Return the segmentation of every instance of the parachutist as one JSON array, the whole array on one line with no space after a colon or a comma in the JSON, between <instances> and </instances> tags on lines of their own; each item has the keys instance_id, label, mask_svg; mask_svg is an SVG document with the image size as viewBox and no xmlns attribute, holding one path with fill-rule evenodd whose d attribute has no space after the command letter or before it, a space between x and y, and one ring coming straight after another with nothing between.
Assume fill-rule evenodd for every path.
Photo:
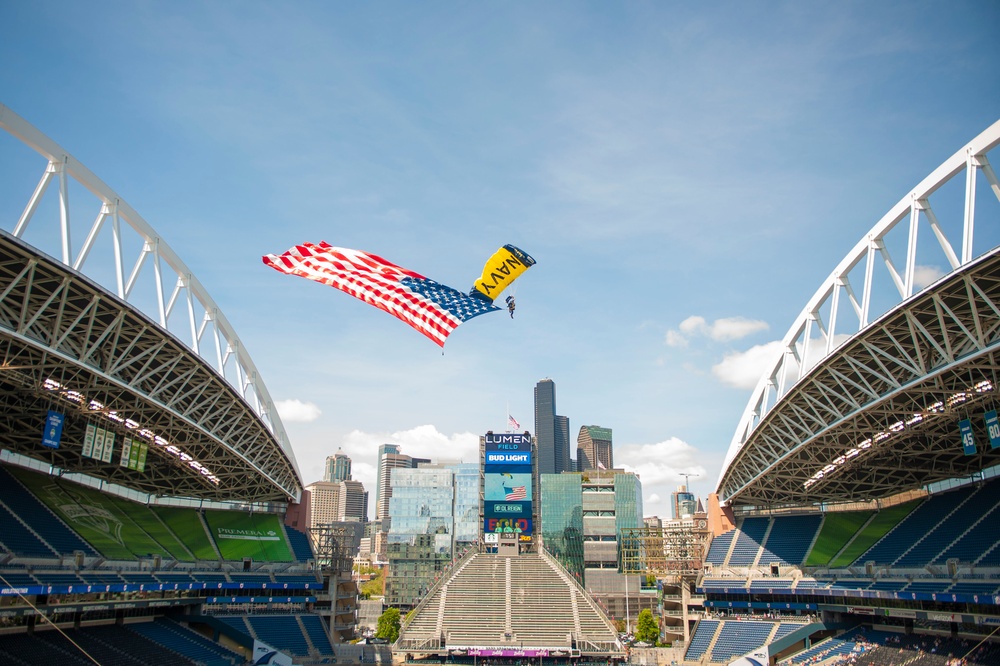
<instances>
[{"instance_id":1,"label":"parachutist","mask_svg":"<svg viewBox=\"0 0 1000 666\"><path fill-rule=\"evenodd\" d=\"M511 296L507 296L505 300L506 301L508 310L511 318L513 318L515 309L515 299Z\"/></svg>"}]
</instances>

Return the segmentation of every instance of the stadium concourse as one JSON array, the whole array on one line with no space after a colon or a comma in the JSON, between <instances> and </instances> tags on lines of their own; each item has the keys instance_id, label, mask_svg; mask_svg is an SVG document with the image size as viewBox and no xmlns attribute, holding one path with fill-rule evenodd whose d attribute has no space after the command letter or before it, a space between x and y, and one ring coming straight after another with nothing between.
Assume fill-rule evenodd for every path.
<instances>
[{"instance_id":1,"label":"stadium concourse","mask_svg":"<svg viewBox=\"0 0 1000 666\"><path fill-rule=\"evenodd\" d=\"M735 434L709 511L714 534L695 587L695 623L682 658L686 664L774 663L931 664L1000 664L1000 505L1000 358L1000 186L988 156L1000 142L1000 121L956 153L900 200L858 243L818 289L784 337L782 352L759 381ZM918 267L934 266L937 279L919 289L914 276Z\"/></svg>"},{"instance_id":2,"label":"stadium concourse","mask_svg":"<svg viewBox=\"0 0 1000 666\"><path fill-rule=\"evenodd\" d=\"M273 402L244 346L212 298L159 234L102 181L23 119L0 104L4 166L39 178L33 192L27 190L20 217L0 220L0 638L0 664L206 665L243 664L262 653L281 652L287 663L318 664L360 659L360 648L343 643L354 634L358 590L351 577L351 558L295 529L302 479ZM96 215L84 210L88 195Z\"/></svg>"}]
</instances>

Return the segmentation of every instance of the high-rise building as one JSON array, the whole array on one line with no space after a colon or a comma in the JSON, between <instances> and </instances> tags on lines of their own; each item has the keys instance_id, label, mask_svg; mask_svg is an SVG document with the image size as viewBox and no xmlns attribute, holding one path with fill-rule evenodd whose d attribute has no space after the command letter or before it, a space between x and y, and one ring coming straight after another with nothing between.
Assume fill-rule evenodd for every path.
<instances>
[{"instance_id":1,"label":"high-rise building","mask_svg":"<svg viewBox=\"0 0 1000 666\"><path fill-rule=\"evenodd\" d=\"M567 417L556 415L555 383L548 378L538 381L534 390L535 426L535 434L537 442L537 474L557 474L564 471L572 471L570 451L569 421Z\"/></svg>"},{"instance_id":2,"label":"high-rise building","mask_svg":"<svg viewBox=\"0 0 1000 666\"><path fill-rule=\"evenodd\" d=\"M612 429L593 425L591 426L581 426L577 440L577 471L584 471L592 469L613 469Z\"/></svg>"},{"instance_id":3,"label":"high-rise building","mask_svg":"<svg viewBox=\"0 0 1000 666\"><path fill-rule=\"evenodd\" d=\"M367 519L367 494L361 481L318 481L304 487L308 492L308 527L312 529L320 525L336 522L355 522L364 523Z\"/></svg>"},{"instance_id":4,"label":"high-rise building","mask_svg":"<svg viewBox=\"0 0 1000 666\"><path fill-rule=\"evenodd\" d=\"M304 487L308 492L308 528L313 529L320 525L338 521L341 484L328 481L318 481Z\"/></svg>"},{"instance_id":5,"label":"high-rise building","mask_svg":"<svg viewBox=\"0 0 1000 666\"><path fill-rule=\"evenodd\" d=\"M326 457L324 477L324 481L332 481L334 482L351 480L351 459L339 448L335 455Z\"/></svg>"},{"instance_id":6,"label":"high-rise building","mask_svg":"<svg viewBox=\"0 0 1000 666\"><path fill-rule=\"evenodd\" d=\"M584 587L614 617L624 619L633 627L640 611L644 608L656 609L656 594L641 594L641 576L618 573L619 543L624 528L643 528L641 485L638 475L618 470L589 470L583 473L541 474L541 529L545 546Z\"/></svg>"},{"instance_id":7,"label":"high-rise building","mask_svg":"<svg viewBox=\"0 0 1000 666\"><path fill-rule=\"evenodd\" d=\"M435 580L465 549L478 541L479 466L475 463L449 465L424 464L416 468L395 468L391 474L393 492L389 502L392 519L388 534L387 555L389 566L385 587L385 600L388 605L403 608L414 608L433 585Z\"/></svg>"},{"instance_id":8,"label":"high-rise building","mask_svg":"<svg viewBox=\"0 0 1000 666\"><path fill-rule=\"evenodd\" d=\"M687 490L686 486L680 485L677 490L671 494L671 503L672 519L679 519L685 516L689 516L695 513L697 505L697 501L695 495Z\"/></svg>"},{"instance_id":9,"label":"high-rise building","mask_svg":"<svg viewBox=\"0 0 1000 666\"><path fill-rule=\"evenodd\" d=\"M398 455L400 451L399 445L386 443L379 446L378 454L378 474L376 478L376 495L375 516L377 520L383 518L387 509L383 509L383 496L389 484L389 473L386 460L388 455Z\"/></svg>"}]
</instances>

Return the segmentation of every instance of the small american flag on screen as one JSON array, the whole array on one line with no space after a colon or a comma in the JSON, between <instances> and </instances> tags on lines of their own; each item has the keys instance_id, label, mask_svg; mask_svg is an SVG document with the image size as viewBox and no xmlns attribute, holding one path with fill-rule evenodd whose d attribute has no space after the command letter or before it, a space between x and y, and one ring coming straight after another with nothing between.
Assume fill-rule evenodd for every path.
<instances>
[{"instance_id":1,"label":"small american flag on screen","mask_svg":"<svg viewBox=\"0 0 1000 666\"><path fill-rule=\"evenodd\" d=\"M300 244L279 255L269 254L262 257L263 263L283 273L300 276L338 289L386 312L403 321L443 347L447 338L458 325L478 315L500 310L488 301L471 296L392 263L376 255L362 251L332 246L325 242Z\"/></svg>"},{"instance_id":2,"label":"small american flag on screen","mask_svg":"<svg viewBox=\"0 0 1000 666\"><path fill-rule=\"evenodd\" d=\"M506 501L515 501L524 500L526 497L526 486L519 486L511 488L504 486L505 496Z\"/></svg>"}]
</instances>

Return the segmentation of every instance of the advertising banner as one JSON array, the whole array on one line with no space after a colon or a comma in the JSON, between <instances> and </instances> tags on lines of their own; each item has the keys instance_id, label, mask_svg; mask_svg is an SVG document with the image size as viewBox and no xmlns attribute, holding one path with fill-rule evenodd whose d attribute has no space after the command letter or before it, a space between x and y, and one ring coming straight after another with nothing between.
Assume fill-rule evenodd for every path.
<instances>
[{"instance_id":1,"label":"advertising banner","mask_svg":"<svg viewBox=\"0 0 1000 666\"><path fill-rule=\"evenodd\" d=\"M43 433L42 444L49 448L58 449L59 447L64 420L64 414L49 410L47 416Z\"/></svg>"},{"instance_id":2,"label":"advertising banner","mask_svg":"<svg viewBox=\"0 0 1000 666\"><path fill-rule=\"evenodd\" d=\"M486 472L485 477L485 501L506 502L532 501L532 477L530 473L511 473L493 474Z\"/></svg>"},{"instance_id":3,"label":"advertising banner","mask_svg":"<svg viewBox=\"0 0 1000 666\"><path fill-rule=\"evenodd\" d=\"M1000 421L996 410L989 410L984 415L985 422L990 443L992 449L1000 448Z\"/></svg>"},{"instance_id":4,"label":"advertising banner","mask_svg":"<svg viewBox=\"0 0 1000 666\"><path fill-rule=\"evenodd\" d=\"M976 444L970 419L965 419L959 422L959 426L963 448L965 455L974 455L976 452Z\"/></svg>"}]
</instances>

